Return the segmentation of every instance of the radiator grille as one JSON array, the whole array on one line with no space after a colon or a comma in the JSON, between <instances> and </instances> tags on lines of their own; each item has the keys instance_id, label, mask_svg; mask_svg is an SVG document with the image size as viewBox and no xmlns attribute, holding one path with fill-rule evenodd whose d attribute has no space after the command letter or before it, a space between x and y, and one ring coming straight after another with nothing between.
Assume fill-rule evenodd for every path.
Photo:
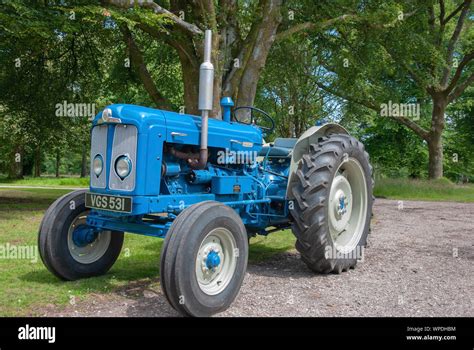
<instances>
[{"instance_id":1,"label":"radiator grille","mask_svg":"<svg viewBox=\"0 0 474 350\"><path fill-rule=\"evenodd\" d=\"M110 166L109 175L109 188L115 190L132 191L135 189L136 173L136 162L137 140L137 128L132 125L126 125L118 124L115 128ZM118 157L123 155L128 156L131 161L132 169L129 175L123 180L116 174L115 167L115 163Z\"/></svg>"}]
</instances>

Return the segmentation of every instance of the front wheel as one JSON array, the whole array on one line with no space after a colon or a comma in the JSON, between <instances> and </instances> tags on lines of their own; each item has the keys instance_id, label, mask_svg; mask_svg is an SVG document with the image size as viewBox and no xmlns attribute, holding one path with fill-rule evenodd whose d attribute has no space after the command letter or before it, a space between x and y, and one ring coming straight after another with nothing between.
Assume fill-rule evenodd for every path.
<instances>
[{"instance_id":1,"label":"front wheel","mask_svg":"<svg viewBox=\"0 0 474 350\"><path fill-rule=\"evenodd\" d=\"M168 300L175 309L184 315L197 316L209 316L227 309L237 296L243 281L247 265L248 247L247 234L241 219L232 208L217 202L207 201L191 206L178 215L169 230L162 249L161 260L161 285Z\"/></svg>"},{"instance_id":2,"label":"front wheel","mask_svg":"<svg viewBox=\"0 0 474 350\"><path fill-rule=\"evenodd\" d=\"M339 273L355 266L358 260L361 259L369 231L373 200L372 193L373 182L372 177L372 168L369 162L368 155L361 143L352 136L341 134L335 134L325 137L321 137L318 142L310 145L309 153L304 155L300 161L290 184L290 194L294 198L293 205L290 209L294 222L291 228L297 239L296 248L301 254L303 260L309 268L317 272L324 273L334 272Z\"/></svg>"},{"instance_id":3,"label":"front wheel","mask_svg":"<svg viewBox=\"0 0 474 350\"><path fill-rule=\"evenodd\" d=\"M115 262L119 255L123 244L123 232L113 231L101 231L86 225L86 219L89 211L85 206L85 190L78 190L65 195L55 201L47 210L40 226L38 241L40 255L43 262L50 272L64 280L75 280L105 274Z\"/></svg>"}]
</instances>

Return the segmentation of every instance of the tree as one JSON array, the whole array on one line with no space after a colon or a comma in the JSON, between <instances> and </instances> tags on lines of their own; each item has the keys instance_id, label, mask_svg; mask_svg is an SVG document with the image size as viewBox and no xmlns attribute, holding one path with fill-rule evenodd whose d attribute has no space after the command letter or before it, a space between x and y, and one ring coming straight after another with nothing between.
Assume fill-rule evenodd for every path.
<instances>
[{"instance_id":1,"label":"tree","mask_svg":"<svg viewBox=\"0 0 474 350\"><path fill-rule=\"evenodd\" d=\"M326 119L332 111L330 101L325 101L315 81L322 70L316 66L318 51L306 37L279 41L273 46L258 86L257 101L258 106L272 115L276 123L275 134L279 137L298 137L318 120Z\"/></svg>"},{"instance_id":2,"label":"tree","mask_svg":"<svg viewBox=\"0 0 474 350\"><path fill-rule=\"evenodd\" d=\"M343 23L334 30L316 35L316 41L327 48L327 52L320 62L328 71L327 79L318 83L320 87L335 95L360 104L380 113L382 104L392 101L399 103L431 103L431 117L412 118L402 115L392 116L393 120L407 127L427 143L429 153L428 172L431 179L443 177L443 148L442 139L445 128L445 112L449 105L461 96L468 86L474 82L474 40L472 0L456 1L380 1L376 0L364 2L363 10L375 15L382 13L386 18L386 23L382 25L375 22L352 22L350 26Z\"/></svg>"},{"instance_id":3,"label":"tree","mask_svg":"<svg viewBox=\"0 0 474 350\"><path fill-rule=\"evenodd\" d=\"M256 6L250 2L244 3L249 15L239 15L239 3L234 0L222 1L216 5L212 0L190 1L171 0L167 9L152 1L138 3L118 0L109 0L101 2L110 8L124 8L137 7L149 9L155 13L164 15L170 21L165 33L155 26L153 22L147 21L146 13L136 11L136 15L130 16L137 22L132 29L125 25L120 26L129 51L132 63L136 68L143 84L157 106L164 108L171 108L168 100L159 90L152 80L140 50L135 41L133 30L138 30L149 34L153 39L166 43L178 54L181 65L184 88L184 104L187 113L197 114L199 67L202 60L202 37L203 29L208 28L213 31L212 56L215 68L214 101L214 117L220 111L219 102L221 95L233 96L238 105L253 105L259 76L264 65L270 48L275 39L276 32L282 20L281 14L282 0L260 0Z\"/></svg>"},{"instance_id":4,"label":"tree","mask_svg":"<svg viewBox=\"0 0 474 350\"><path fill-rule=\"evenodd\" d=\"M2 1L0 15L0 62L0 89L2 93L0 97L0 114L2 118L2 127L5 131L2 138L8 147L7 169L10 177L22 177L23 159L28 158L26 152L32 152L34 160L33 176L41 176L45 153L52 152L56 160L55 173L59 176L60 165L67 139L78 144L85 154L89 140L89 116L84 117L78 122L82 131L74 136L71 127L77 123L72 120L71 115L57 114L57 105L63 102L97 104L98 96L103 96L104 82L108 83L104 73L109 67L109 63L116 54L109 49L114 47L112 35L101 22L87 23L76 18L75 14L50 2L25 1ZM101 108L107 103L103 99ZM87 157L83 157L84 164Z\"/></svg>"},{"instance_id":5,"label":"tree","mask_svg":"<svg viewBox=\"0 0 474 350\"><path fill-rule=\"evenodd\" d=\"M202 34L207 27L213 30L213 61L216 71L214 90L214 117L219 117L219 100L221 96L232 96L238 106L257 104L272 113L277 121L277 133L282 136L298 136L318 118L343 115L341 122L356 131L360 128L369 132L375 142L382 142L387 148L397 139L389 135L392 131L405 139L386 153L394 155L406 145L416 145L418 154L427 154L421 150L425 146L429 151L430 177L438 177L442 172L443 145L449 152L462 146L452 140L457 137L464 140L470 118L456 118L450 114L454 104L466 99L465 91L472 82L474 73L473 60L472 0L430 0L426 1L390 0L297 0L220 0L167 0L145 1L115 0L94 1L90 0L64 1L3 0L0 4L0 81L1 147L0 166L12 176L21 176L21 167L29 171L34 157L37 176L43 170L54 172L54 160L58 154L61 172L70 166L70 151L81 155L73 161L85 176L88 162L88 123L86 118L76 126L70 117L56 117L54 106L64 100L94 104L97 112L109 103L131 103L197 114L199 66L202 60ZM418 120L404 116L395 116L382 120L372 120L376 112L380 116L381 105L388 102L421 104L421 114ZM13 157L21 153L25 163L12 163ZM409 129L421 142L401 130L400 125ZM405 172L415 176L422 173L418 168ZM411 161L403 162L406 167L419 167ZM448 168L450 176L460 164ZM456 110L473 111L469 108L456 106ZM380 160L385 163L388 159L380 152ZM57 141L63 137L65 143L61 147ZM463 149L463 159L471 154ZM16 67L16 59L21 60L21 67Z\"/></svg>"},{"instance_id":6,"label":"tree","mask_svg":"<svg viewBox=\"0 0 474 350\"><path fill-rule=\"evenodd\" d=\"M445 174L449 177L459 181L474 181L474 92L474 88L469 88L462 97L456 100L450 107L447 112L446 123L446 133L445 152L446 150Z\"/></svg>"},{"instance_id":7,"label":"tree","mask_svg":"<svg viewBox=\"0 0 474 350\"><path fill-rule=\"evenodd\" d=\"M130 53L132 63L135 67L143 84L157 106L164 108L171 108L168 99L154 83L135 38L137 32L147 33L152 38L167 45L176 51L180 61L184 87L184 105L187 113L197 114L199 67L202 60L202 31L207 28L213 31L212 58L215 68L214 99L212 117L218 117L220 111L219 100L221 96L232 96L237 106L254 105L257 89L257 85L271 48L277 40L283 40L310 27L305 23L301 23L294 17L293 12L304 13L305 9L296 1L269 0L249 1L225 0L217 2L210 0L189 1L171 0L162 5L152 1L137 2L121 0L103 0L102 4L108 8L113 19L123 23L119 25ZM338 13L347 9L340 4L335 4L330 12L337 17L327 17L327 13L320 13L312 27L319 29L328 27L339 21L344 21L347 17ZM154 20L162 20L163 16L167 20L165 24L156 25ZM162 16L154 18L150 13ZM133 7L134 11L126 11Z\"/></svg>"},{"instance_id":8,"label":"tree","mask_svg":"<svg viewBox=\"0 0 474 350\"><path fill-rule=\"evenodd\" d=\"M10 179L22 179L24 175L24 159L28 146L27 142L29 135L22 133L28 119L20 114L10 112L4 107L0 109L0 153L4 156L0 160L1 165L0 169L3 169Z\"/></svg>"}]
</instances>

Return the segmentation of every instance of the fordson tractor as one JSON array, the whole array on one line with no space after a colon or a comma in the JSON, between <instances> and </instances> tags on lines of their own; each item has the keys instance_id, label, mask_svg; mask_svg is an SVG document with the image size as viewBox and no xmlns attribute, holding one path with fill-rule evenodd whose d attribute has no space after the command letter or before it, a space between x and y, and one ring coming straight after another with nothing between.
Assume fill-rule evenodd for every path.
<instances>
[{"instance_id":1,"label":"fordson tractor","mask_svg":"<svg viewBox=\"0 0 474 350\"><path fill-rule=\"evenodd\" d=\"M91 170L89 190L74 191L56 200L46 211L39 230L39 248L42 261L53 274L64 280L73 280L106 274L120 254L125 232L164 238L161 255L160 276L162 289L171 306L183 315L206 316L225 311L238 295L246 271L250 237L291 228L296 238L296 248L309 268L318 273L340 273L354 267L358 259L356 252L365 247L370 225L372 202L372 170L363 145L338 124L328 124L311 127L298 138L276 138L272 144L264 143L264 136L271 133L275 123L268 114L252 106L234 107L229 96L221 99L222 119L208 119L212 107L214 70L211 61L211 31L205 31L204 60L200 69L199 90L199 107L202 117L125 104L111 104L94 118L91 133Z\"/></svg>"}]
</instances>

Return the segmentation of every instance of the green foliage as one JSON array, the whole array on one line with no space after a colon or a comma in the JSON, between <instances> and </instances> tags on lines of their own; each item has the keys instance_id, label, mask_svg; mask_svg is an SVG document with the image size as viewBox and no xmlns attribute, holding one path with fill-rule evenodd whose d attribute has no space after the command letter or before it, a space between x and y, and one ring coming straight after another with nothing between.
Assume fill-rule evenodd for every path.
<instances>
[{"instance_id":1,"label":"green foliage","mask_svg":"<svg viewBox=\"0 0 474 350\"><path fill-rule=\"evenodd\" d=\"M441 91L446 88L440 82L449 63L446 59L457 21L457 16L440 26L438 19L441 15L438 1L371 0L362 2L322 2L306 13L307 19L315 23L320 15L329 11L325 6L333 6L332 19L339 15L338 8L343 5L348 16L334 25L331 29L317 31L311 35L315 47L322 47L319 64L327 71L318 81L333 99L340 97L343 116L340 123L351 127L358 126L358 135L367 135L363 140L384 150L388 154L375 154L375 159L386 173L398 176L423 176L427 172L418 168L419 160L423 161L426 168L428 158L422 148L427 146L426 142L414 140L412 136L388 125L401 122L396 119L378 121L382 104L392 102L398 104L416 103L421 106L420 116L413 121L429 133L432 129L433 94L428 93L428 87L434 91ZM460 60L472 50L474 33L472 23L473 16L471 10L454 48L455 66L448 73L448 80L452 79ZM446 161L450 155L445 157L446 175L455 180L463 174L473 174L467 164L473 157L458 144L457 150L464 153L465 163L456 165ZM450 128L456 128L454 122L443 135L444 148L451 153L450 145L458 139ZM460 5L461 1L444 1L445 9L444 19ZM462 82L474 71L474 67L471 63L464 68ZM431 24L430 13L432 7L435 21ZM374 146L369 146L370 151L374 153ZM391 130L396 130L396 135L391 135ZM417 137L422 138L419 131Z\"/></svg>"},{"instance_id":2,"label":"green foliage","mask_svg":"<svg viewBox=\"0 0 474 350\"><path fill-rule=\"evenodd\" d=\"M302 23L313 23L314 27L274 42L259 82L255 105L270 113L276 120L277 130L266 138L298 136L317 121L337 121L365 143L376 169L377 177L407 177L426 178L428 155L426 143L405 127L373 110L388 101L421 104L421 115L418 125L430 130L432 102L423 87L438 81L446 64L444 51L456 21L447 22L442 38L433 37L428 24L429 10L433 4L436 19L440 14L437 1L380 0L345 0L323 1L302 0L284 2L280 32ZM93 104L97 113L111 102L155 106L129 61L129 53L120 28L126 26L130 29L156 85L174 108L184 105L183 77L178 56L167 44L136 28L137 25L145 25L166 38L172 26L169 18L138 7L126 10L109 6L105 8L93 0L63 1L3 0L0 6L0 173L16 177L22 174L14 159L19 154L24 175L55 174L59 163L59 175L78 174L89 166L89 135L90 117L57 117L57 104L64 102ZM446 128L443 137L445 175L454 181L474 181L473 100L472 90L468 91L447 109ZM239 11L235 15L244 35L251 29L259 3L255 1L239 1ZM456 59L474 49L474 34L471 14L470 25L462 33L456 48ZM450 14L461 2L457 0L445 1L445 13ZM187 19L190 23L200 23L192 12ZM419 82L406 70L413 66ZM474 67L471 63L465 69L465 73L473 72ZM240 52L227 52L235 58Z\"/></svg>"},{"instance_id":3,"label":"green foliage","mask_svg":"<svg viewBox=\"0 0 474 350\"><path fill-rule=\"evenodd\" d=\"M363 129L359 129L360 137L365 146L367 151L370 155L376 178L386 177L399 178L427 178L427 173L426 166L428 159L428 153L425 142L404 127L382 118L376 118L373 124Z\"/></svg>"},{"instance_id":4,"label":"green foliage","mask_svg":"<svg viewBox=\"0 0 474 350\"><path fill-rule=\"evenodd\" d=\"M312 51L311 42L305 39L294 39L275 44L272 50L262 77L259 83L259 91L257 98L256 105L268 112L272 115L276 122L275 137L292 137L299 136L317 121L328 117L330 104L324 106L321 94L317 86L314 82L318 73L315 52Z\"/></svg>"},{"instance_id":5,"label":"green foliage","mask_svg":"<svg viewBox=\"0 0 474 350\"><path fill-rule=\"evenodd\" d=\"M160 15L137 9L130 11L110 10L106 11L94 1L75 1L73 6L68 6L60 1L36 2L38 1L2 1L0 15L0 129L0 172L15 177L22 175L14 172L15 158L19 154L24 174L56 173L58 163L60 174L81 173L82 167L87 168L88 164L90 116L58 116L58 105L64 102L78 104L84 103L94 107L95 114L110 103L126 103L153 106L152 101L131 67L128 55L119 26L126 25L133 27L137 22L153 24L153 29L164 32L163 25L170 21ZM162 91L170 96L172 104L181 105L183 97L182 79L176 54L155 41L147 45L150 40L145 34L139 34L136 39L146 50L143 54L155 81L163 87Z\"/></svg>"},{"instance_id":6,"label":"green foliage","mask_svg":"<svg viewBox=\"0 0 474 350\"><path fill-rule=\"evenodd\" d=\"M445 157L444 161L445 167L445 175L454 181L465 182L474 182L474 89L470 89L463 98L459 99L448 111L447 126L445 137Z\"/></svg>"}]
</instances>

